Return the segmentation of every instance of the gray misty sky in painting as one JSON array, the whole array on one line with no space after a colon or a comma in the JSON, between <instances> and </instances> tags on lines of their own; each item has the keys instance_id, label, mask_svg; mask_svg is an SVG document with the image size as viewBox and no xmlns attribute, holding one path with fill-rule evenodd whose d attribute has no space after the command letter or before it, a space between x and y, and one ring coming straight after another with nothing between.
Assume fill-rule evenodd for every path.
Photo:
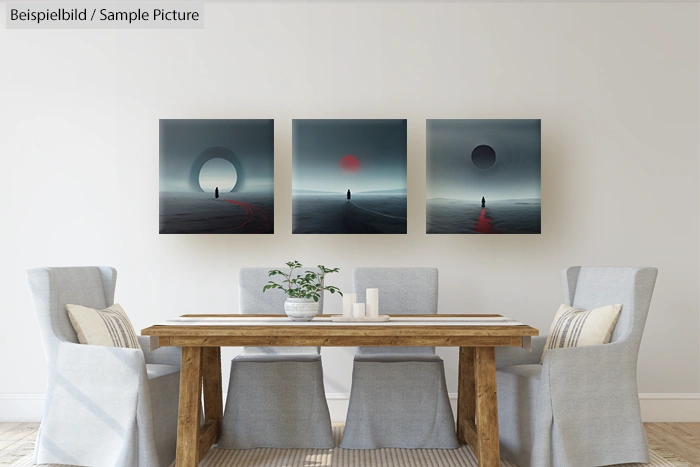
<instances>
[{"instance_id":1,"label":"gray misty sky in painting","mask_svg":"<svg viewBox=\"0 0 700 467\"><path fill-rule=\"evenodd\" d=\"M190 192L188 181L194 160L205 151L215 148L209 152L222 154L233 153L240 162L241 167L234 171L227 169L221 171L220 177L224 177L227 173L237 173L238 191L272 192L274 181L274 121L265 119L254 120L234 119L162 119L160 123L160 191ZM216 180L208 170L202 177L207 180Z\"/></svg>"},{"instance_id":2,"label":"gray misty sky in painting","mask_svg":"<svg viewBox=\"0 0 700 467\"><path fill-rule=\"evenodd\" d=\"M406 120L293 120L293 189L346 193L347 188L354 192L406 189L407 158L406 149ZM356 171L343 169L341 161L347 155L356 157Z\"/></svg>"},{"instance_id":3,"label":"gray misty sky in painting","mask_svg":"<svg viewBox=\"0 0 700 467\"><path fill-rule=\"evenodd\" d=\"M488 200L541 198L541 120L427 120L427 198L444 198L474 200L479 203L483 195ZM472 150L481 145L489 145L495 152L495 162L490 168L478 168L472 161Z\"/></svg>"}]
</instances>

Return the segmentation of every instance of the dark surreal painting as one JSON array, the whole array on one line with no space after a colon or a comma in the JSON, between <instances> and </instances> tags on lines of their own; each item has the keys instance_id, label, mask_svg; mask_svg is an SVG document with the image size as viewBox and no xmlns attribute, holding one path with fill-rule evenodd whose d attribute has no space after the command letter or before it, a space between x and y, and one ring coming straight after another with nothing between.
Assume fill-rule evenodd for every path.
<instances>
[{"instance_id":1,"label":"dark surreal painting","mask_svg":"<svg viewBox=\"0 0 700 467\"><path fill-rule=\"evenodd\" d=\"M194 234L201 233L244 234L274 234L274 120L192 119L160 119L160 233Z\"/></svg>"},{"instance_id":2,"label":"dark surreal painting","mask_svg":"<svg viewBox=\"0 0 700 467\"><path fill-rule=\"evenodd\" d=\"M293 234L405 234L407 230L407 132L406 120L293 120Z\"/></svg>"},{"instance_id":3,"label":"dark surreal painting","mask_svg":"<svg viewBox=\"0 0 700 467\"><path fill-rule=\"evenodd\" d=\"M427 120L427 233L465 234L541 234L541 121L533 119L515 120L441 120Z\"/></svg>"}]
</instances>

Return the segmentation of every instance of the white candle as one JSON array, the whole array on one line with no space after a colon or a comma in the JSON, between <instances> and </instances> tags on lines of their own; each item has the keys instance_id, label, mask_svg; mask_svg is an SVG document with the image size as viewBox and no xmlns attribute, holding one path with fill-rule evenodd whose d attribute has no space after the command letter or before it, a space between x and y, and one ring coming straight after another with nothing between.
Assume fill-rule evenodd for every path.
<instances>
[{"instance_id":1,"label":"white candle","mask_svg":"<svg viewBox=\"0 0 700 467\"><path fill-rule=\"evenodd\" d=\"M363 303L357 303L353 304L353 317L356 318L364 318L365 316L365 304Z\"/></svg>"},{"instance_id":2,"label":"white candle","mask_svg":"<svg viewBox=\"0 0 700 467\"><path fill-rule=\"evenodd\" d=\"M350 294L343 294L343 318L353 318L353 306L356 302L356 293Z\"/></svg>"},{"instance_id":3,"label":"white candle","mask_svg":"<svg viewBox=\"0 0 700 467\"><path fill-rule=\"evenodd\" d=\"M367 288L366 291L366 312L368 317L378 317L378 288Z\"/></svg>"}]
</instances>

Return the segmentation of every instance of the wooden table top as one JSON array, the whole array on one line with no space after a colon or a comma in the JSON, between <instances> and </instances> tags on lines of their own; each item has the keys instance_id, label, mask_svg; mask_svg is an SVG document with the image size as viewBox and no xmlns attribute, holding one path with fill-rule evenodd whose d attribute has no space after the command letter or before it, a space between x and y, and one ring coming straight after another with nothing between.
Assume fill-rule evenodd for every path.
<instances>
[{"instance_id":1,"label":"wooden table top","mask_svg":"<svg viewBox=\"0 0 700 467\"><path fill-rule=\"evenodd\" d=\"M520 338L540 335L537 329L500 315L486 314L391 315L390 322L333 322L330 315L317 315L312 321L300 322L291 321L285 315L204 314L200 315L186 315L141 330L142 335L173 338L183 346L197 338L257 338L260 343L255 345L291 345L273 342L274 338L302 339L306 342L314 341L316 345L367 345L362 340L401 339L401 344L396 340L374 345L406 345L405 339L445 341L433 345L457 345L444 340L459 337L481 337L504 338L503 342L513 342ZM350 339L353 343L340 343L342 338ZM177 345L167 340L161 345ZM417 343L413 345L432 345Z\"/></svg>"}]
</instances>

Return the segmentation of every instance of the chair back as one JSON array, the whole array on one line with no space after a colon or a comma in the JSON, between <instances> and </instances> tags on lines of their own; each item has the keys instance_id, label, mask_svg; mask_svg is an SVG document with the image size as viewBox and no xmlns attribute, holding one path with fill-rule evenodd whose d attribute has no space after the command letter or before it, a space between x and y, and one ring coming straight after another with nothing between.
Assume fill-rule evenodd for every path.
<instances>
[{"instance_id":1,"label":"chair back","mask_svg":"<svg viewBox=\"0 0 700 467\"><path fill-rule=\"evenodd\" d=\"M366 288L379 288L379 314L436 314L438 302L438 270L434 268L417 267L415 268L357 268L353 270L353 289L357 296L357 303L366 303Z\"/></svg>"},{"instance_id":2,"label":"chair back","mask_svg":"<svg viewBox=\"0 0 700 467\"><path fill-rule=\"evenodd\" d=\"M568 268L563 271L563 277L566 303L576 308L585 309L590 309L618 303L623 305L621 312L611 337L611 342L630 342L638 349L641 341L658 270L651 267L594 267L577 266Z\"/></svg>"},{"instance_id":3,"label":"chair back","mask_svg":"<svg viewBox=\"0 0 700 467\"><path fill-rule=\"evenodd\" d=\"M273 289L263 292L263 287L271 280L277 282L281 282L282 276L268 276L269 271L276 268L252 267L247 268L241 268L239 274L239 313L246 314L285 314L284 306L287 296L282 290L277 289ZM306 271L321 272L318 268L302 268L294 272L294 276L297 277ZM322 292L319 301L319 315L323 312L323 294Z\"/></svg>"},{"instance_id":4,"label":"chair back","mask_svg":"<svg viewBox=\"0 0 700 467\"><path fill-rule=\"evenodd\" d=\"M271 279L279 283L282 276L268 276L269 271L276 268L251 267L239 269L239 314L285 314L284 306L287 296L284 292L278 289L270 289L263 293L263 288ZM243 354L300 354L319 353L320 349L316 347L243 347ZM294 276L302 275L305 271L321 272L316 268L302 268L294 272ZM323 292L319 300L319 314L323 313Z\"/></svg>"},{"instance_id":5,"label":"chair back","mask_svg":"<svg viewBox=\"0 0 700 467\"><path fill-rule=\"evenodd\" d=\"M67 304L75 304L97 309L103 309L114 304L114 298L117 274L115 269L110 267L62 267L58 268L36 268L27 270L27 276L48 361L56 354L56 349L60 341L78 343L77 335L70 321L66 307Z\"/></svg>"},{"instance_id":6,"label":"chair back","mask_svg":"<svg viewBox=\"0 0 700 467\"><path fill-rule=\"evenodd\" d=\"M357 303L366 302L366 288L378 288L379 308L379 314L437 314L438 308L438 272L437 268L416 267L412 268L357 268L353 270L353 290L357 295ZM388 346L386 347L358 347L358 355L391 354L434 354L434 347L400 347Z\"/></svg>"}]
</instances>

